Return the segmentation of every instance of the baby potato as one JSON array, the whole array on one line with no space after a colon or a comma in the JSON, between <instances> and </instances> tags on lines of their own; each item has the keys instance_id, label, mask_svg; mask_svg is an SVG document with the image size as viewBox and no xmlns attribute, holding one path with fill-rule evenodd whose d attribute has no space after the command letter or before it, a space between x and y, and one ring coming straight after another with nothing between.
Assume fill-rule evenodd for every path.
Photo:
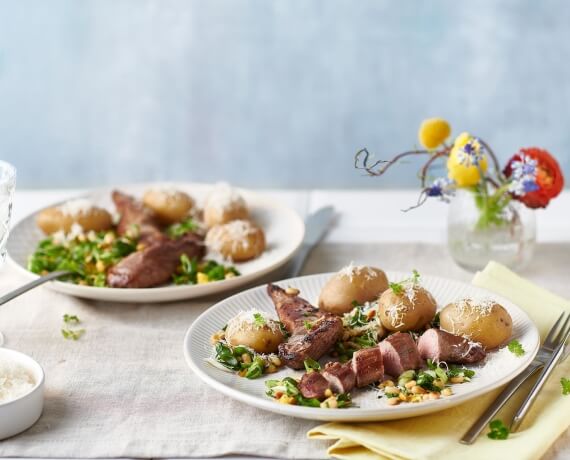
<instances>
[{"instance_id":1,"label":"baby potato","mask_svg":"<svg viewBox=\"0 0 570 460\"><path fill-rule=\"evenodd\" d=\"M255 310L247 312L242 312L228 322L225 334L226 339L229 344L233 346L243 345L248 347L259 353L273 353L277 351L278 345L284 341L285 337L278 322L266 316L266 314Z\"/></svg>"},{"instance_id":2,"label":"baby potato","mask_svg":"<svg viewBox=\"0 0 570 460\"><path fill-rule=\"evenodd\" d=\"M463 336L472 341L477 342L487 349L492 349L497 347L504 343L511 337L512 331L512 319L506 309L499 304L491 300L479 301L471 299L462 299L460 301L448 304L440 313L440 328L450 333Z\"/></svg>"},{"instance_id":3,"label":"baby potato","mask_svg":"<svg viewBox=\"0 0 570 460\"><path fill-rule=\"evenodd\" d=\"M221 254L224 258L239 262L253 259L262 254L266 247L265 236L263 230L247 220L236 220L225 224L215 226L208 231L205 241L208 247Z\"/></svg>"},{"instance_id":4,"label":"baby potato","mask_svg":"<svg viewBox=\"0 0 570 460\"><path fill-rule=\"evenodd\" d=\"M194 200L187 194L181 191L160 189L148 189L143 196L143 203L154 211L158 218L163 224L167 225L179 222L186 218L194 206Z\"/></svg>"},{"instance_id":5,"label":"baby potato","mask_svg":"<svg viewBox=\"0 0 570 460\"><path fill-rule=\"evenodd\" d=\"M43 210L37 215L36 222L38 226L45 234L49 235L59 231L69 232L74 223L80 225L85 232L92 231L101 231L111 229L113 224L111 214L104 209L94 206L83 200L76 200L60 206L48 208Z\"/></svg>"},{"instance_id":6,"label":"baby potato","mask_svg":"<svg viewBox=\"0 0 570 460\"><path fill-rule=\"evenodd\" d=\"M396 292L391 288L383 292L379 299L379 314L382 325L387 329L391 331L411 331L420 329L430 322L434 318L436 311L436 302L431 293L424 288L416 284L409 283L403 286L401 292Z\"/></svg>"},{"instance_id":7,"label":"baby potato","mask_svg":"<svg viewBox=\"0 0 570 460\"><path fill-rule=\"evenodd\" d=\"M207 198L204 209L204 221L207 227L224 224L236 220L244 220L249 218L249 212L246 203L242 196L235 190L226 184L219 184Z\"/></svg>"},{"instance_id":8,"label":"baby potato","mask_svg":"<svg viewBox=\"0 0 570 460\"><path fill-rule=\"evenodd\" d=\"M341 315L354 309L352 303L355 301L359 304L377 299L379 295L388 288L388 280L383 270L374 267L349 265L330 278L321 290L318 303L319 309L335 314Z\"/></svg>"}]
</instances>

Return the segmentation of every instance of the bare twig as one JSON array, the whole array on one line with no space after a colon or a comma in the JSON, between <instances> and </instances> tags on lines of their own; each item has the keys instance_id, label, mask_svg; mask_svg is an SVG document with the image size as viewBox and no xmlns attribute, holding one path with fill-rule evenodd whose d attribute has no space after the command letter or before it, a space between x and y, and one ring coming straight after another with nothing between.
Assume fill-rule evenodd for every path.
<instances>
[{"instance_id":1,"label":"bare twig","mask_svg":"<svg viewBox=\"0 0 570 460\"><path fill-rule=\"evenodd\" d=\"M401 153L390 160L377 160L372 165L368 164L370 158L370 154L366 148L364 148L357 152L355 156L355 168L365 170L369 175L376 176L381 176L392 166L404 157L414 155L430 154L429 150L413 150ZM379 165L384 165L378 169L375 170ZM360 161L362 165L358 165Z\"/></svg>"}]
</instances>

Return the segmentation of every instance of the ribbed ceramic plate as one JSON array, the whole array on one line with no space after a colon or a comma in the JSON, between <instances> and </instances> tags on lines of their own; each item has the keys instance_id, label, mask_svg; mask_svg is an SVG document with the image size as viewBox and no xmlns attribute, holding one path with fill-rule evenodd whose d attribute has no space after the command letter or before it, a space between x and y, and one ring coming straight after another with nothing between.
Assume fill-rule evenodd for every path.
<instances>
[{"instance_id":1,"label":"ribbed ceramic plate","mask_svg":"<svg viewBox=\"0 0 570 460\"><path fill-rule=\"evenodd\" d=\"M469 367L477 372L471 382L453 386L454 395L437 400L388 406L384 397L380 399L375 391L368 389L356 390L352 392L354 407L343 409L322 409L280 404L266 396L264 382L268 378L274 379L288 376L299 376L303 373L284 368L277 373L255 380L249 380L215 367L206 360L213 356L210 340L211 335L225 325L227 321L240 311L254 308L275 314L274 306L267 295L265 286L254 288L233 296L217 304L206 311L192 324L185 337L184 354L191 369L205 382L213 388L235 399L259 408L285 415L309 419L328 421L376 421L406 418L444 410L475 398L511 380L529 365L538 350L539 344L539 335L535 326L521 309L509 301L482 289L461 282L435 277L422 275L422 283L434 296L440 309L448 303L466 297L494 299L507 309L513 320L513 339L519 340L526 352L522 357L516 357L505 348L489 354L483 364ZM282 281L277 284L284 288L291 286L301 289L301 296L315 303L324 284L332 274L320 274ZM401 280L410 275L396 272L386 272L390 280Z\"/></svg>"},{"instance_id":2,"label":"ribbed ceramic plate","mask_svg":"<svg viewBox=\"0 0 570 460\"><path fill-rule=\"evenodd\" d=\"M79 297L101 300L121 302L164 302L184 299L213 294L238 287L256 279L286 263L293 255L303 240L304 232L304 223L294 211L279 203L246 190L238 189L246 201L250 210L252 219L264 229L268 248L259 258L244 263L234 264L242 275L231 279L199 285L176 286L172 285L162 287L141 289L119 289L84 286L58 281L47 283L54 290ZM45 237L35 223L36 213L28 216L15 225L11 232L7 246L9 258L15 267L32 279L38 278L35 274L26 269L28 257L33 253L39 241ZM145 190L152 187L160 188L165 186L187 192L201 205L213 186L204 184L173 183L163 184L155 183L120 186L96 190L86 196L96 204L114 212L114 207L111 200L111 190L117 189L141 198Z\"/></svg>"}]
</instances>

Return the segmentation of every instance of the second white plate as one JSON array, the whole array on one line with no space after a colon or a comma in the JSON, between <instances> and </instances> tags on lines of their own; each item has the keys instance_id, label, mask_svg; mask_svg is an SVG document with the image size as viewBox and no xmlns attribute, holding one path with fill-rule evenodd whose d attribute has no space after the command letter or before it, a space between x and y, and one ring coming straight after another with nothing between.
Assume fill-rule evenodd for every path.
<instances>
[{"instance_id":1,"label":"second white plate","mask_svg":"<svg viewBox=\"0 0 570 460\"><path fill-rule=\"evenodd\" d=\"M513 320L513 339L517 339L527 352L521 357L517 357L505 349L489 353L483 364L469 367L477 372L471 382L453 387L454 395L436 400L413 404L388 405L385 398L379 399L374 391L368 389L358 390L352 394L355 407L344 409L323 409L280 404L265 395L265 380L282 378L288 375L299 376L303 373L284 368L277 373L254 380L249 380L213 366L206 360L212 356L211 335L225 325L229 319L241 311L254 308L269 312L276 316L273 304L266 292L266 287L262 286L245 291L220 302L203 313L190 327L184 340L184 354L191 369L205 382L213 388L233 398L256 407L280 414L308 419L328 421L376 421L406 418L439 411L461 404L496 388L512 379L528 366L538 351L539 343L538 331L525 312L511 302L490 292L465 283L436 277L422 275L422 283L434 296L440 308L453 301L466 297L493 298L507 309ZM293 286L301 290L301 296L315 304L321 289L332 273L295 278L276 283L282 287ZM386 272L390 280L404 280L409 274L395 272Z\"/></svg>"},{"instance_id":2,"label":"second white plate","mask_svg":"<svg viewBox=\"0 0 570 460\"><path fill-rule=\"evenodd\" d=\"M198 285L169 285L161 287L140 289L127 289L92 287L57 281L48 283L54 290L79 297L108 301L123 302L165 302L191 298L218 293L241 286L256 279L285 264L294 254L303 240L304 232L304 223L294 211L275 201L244 189L238 189L247 202L252 217L266 232L267 250L258 258L244 263L234 264L242 275L231 279ZM39 241L46 237L37 226L35 221L37 213L33 213L17 223L11 231L7 246L9 259L17 269L31 279L36 279L37 275L27 270L27 260L34 251ZM110 210L115 210L111 200L111 191L115 188L140 198L147 188L165 186L158 183L121 186L97 190L85 195L96 204ZM175 183L168 183L167 186L187 192L201 204L213 186L205 184Z\"/></svg>"}]
</instances>

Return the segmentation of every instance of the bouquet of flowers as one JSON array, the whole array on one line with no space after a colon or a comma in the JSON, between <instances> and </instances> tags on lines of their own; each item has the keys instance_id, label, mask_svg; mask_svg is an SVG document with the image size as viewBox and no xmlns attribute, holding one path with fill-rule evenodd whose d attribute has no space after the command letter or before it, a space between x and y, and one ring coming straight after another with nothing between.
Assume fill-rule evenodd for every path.
<instances>
[{"instance_id":1,"label":"bouquet of flowers","mask_svg":"<svg viewBox=\"0 0 570 460\"><path fill-rule=\"evenodd\" d=\"M449 123L440 117L423 120L418 132L419 142L424 149L415 149L401 153L389 160L375 160L366 148L361 150L355 155L355 167L366 171L369 175L380 176L404 158L412 156L425 156L426 160L419 172L421 192L417 203L405 211L421 206L428 198L436 198L448 202L458 189L472 190L480 215L476 225L481 230L506 224L506 209L512 200L519 201L529 208L543 208L560 193L564 185L563 174L557 161L547 150L535 147L521 148L507 162L502 169L496 155L485 141L464 131L449 143L451 128ZM429 172L437 160L446 161L447 177L430 177Z\"/></svg>"}]
</instances>

